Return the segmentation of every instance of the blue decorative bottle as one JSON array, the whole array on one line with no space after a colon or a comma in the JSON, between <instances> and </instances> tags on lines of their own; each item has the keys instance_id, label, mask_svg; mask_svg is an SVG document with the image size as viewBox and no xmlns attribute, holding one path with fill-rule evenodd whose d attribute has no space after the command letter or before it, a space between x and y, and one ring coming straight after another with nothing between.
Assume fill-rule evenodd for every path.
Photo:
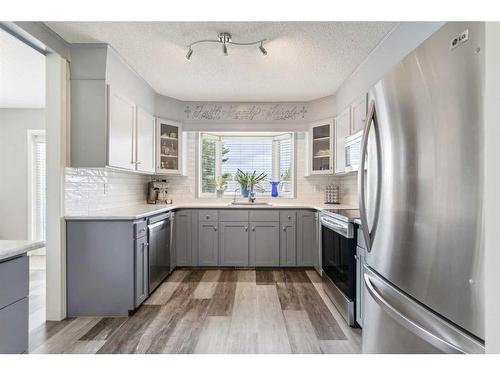
<instances>
[{"instance_id":1,"label":"blue decorative bottle","mask_svg":"<svg viewBox=\"0 0 500 375\"><path fill-rule=\"evenodd\" d=\"M278 197L279 193L278 191L278 187L280 183L280 181L271 181L272 188L272 192L271 193L272 197Z\"/></svg>"}]
</instances>

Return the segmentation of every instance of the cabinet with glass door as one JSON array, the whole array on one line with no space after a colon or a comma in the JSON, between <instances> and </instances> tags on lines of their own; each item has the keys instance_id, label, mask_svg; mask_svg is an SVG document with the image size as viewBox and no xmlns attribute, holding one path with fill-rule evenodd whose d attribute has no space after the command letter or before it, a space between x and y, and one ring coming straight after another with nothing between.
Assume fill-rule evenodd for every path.
<instances>
[{"instance_id":1,"label":"cabinet with glass door","mask_svg":"<svg viewBox=\"0 0 500 375\"><path fill-rule=\"evenodd\" d=\"M309 174L333 174L333 146L334 142L333 137L333 120L323 120L311 124L309 132Z\"/></svg>"},{"instance_id":2,"label":"cabinet with glass door","mask_svg":"<svg viewBox=\"0 0 500 375\"><path fill-rule=\"evenodd\" d=\"M171 120L157 119L157 173L162 174L181 174L182 162L182 128L180 123Z\"/></svg>"}]
</instances>

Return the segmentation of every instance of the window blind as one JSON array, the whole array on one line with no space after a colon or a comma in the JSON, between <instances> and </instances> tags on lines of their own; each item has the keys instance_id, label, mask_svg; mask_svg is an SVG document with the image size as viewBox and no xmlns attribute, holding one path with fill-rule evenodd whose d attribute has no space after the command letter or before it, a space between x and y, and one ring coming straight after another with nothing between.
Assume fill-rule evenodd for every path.
<instances>
[{"instance_id":1,"label":"window blind","mask_svg":"<svg viewBox=\"0 0 500 375\"><path fill-rule=\"evenodd\" d=\"M35 200L34 205L34 222L35 226L34 231L36 238L41 240L45 240L46 226L46 146L45 137L40 135L34 136L34 168L33 172L34 184L34 196Z\"/></svg>"},{"instance_id":2,"label":"window blind","mask_svg":"<svg viewBox=\"0 0 500 375\"><path fill-rule=\"evenodd\" d=\"M228 138L222 138L223 149L230 150L224 155L227 160L222 163L222 174L226 173L230 173L233 178L228 183L227 191L232 192L240 185L234 179L237 169L251 173L255 170L257 174L264 173L268 176L264 180L260 182L259 186L265 190L264 194L271 192L271 186L269 181L272 177L272 139L268 138L258 138L248 137L247 139L243 138L234 139Z\"/></svg>"}]
</instances>

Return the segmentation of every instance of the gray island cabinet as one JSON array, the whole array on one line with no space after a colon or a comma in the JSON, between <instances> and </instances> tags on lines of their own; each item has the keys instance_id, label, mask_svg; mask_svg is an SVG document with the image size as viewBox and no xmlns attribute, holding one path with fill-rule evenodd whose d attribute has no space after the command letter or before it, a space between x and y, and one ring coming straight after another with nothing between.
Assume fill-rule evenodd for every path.
<instances>
[{"instance_id":1,"label":"gray island cabinet","mask_svg":"<svg viewBox=\"0 0 500 375\"><path fill-rule=\"evenodd\" d=\"M11 258L0 260L0 354L18 354L28 352L28 341L29 309L28 299L29 289L29 263L28 256L24 255Z\"/></svg>"}]
</instances>

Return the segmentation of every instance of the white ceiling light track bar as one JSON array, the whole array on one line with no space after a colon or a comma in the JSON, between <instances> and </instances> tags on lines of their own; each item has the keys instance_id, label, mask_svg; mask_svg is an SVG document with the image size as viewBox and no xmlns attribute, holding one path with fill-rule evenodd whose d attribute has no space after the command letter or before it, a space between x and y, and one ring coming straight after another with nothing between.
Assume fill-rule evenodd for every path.
<instances>
[{"instance_id":1,"label":"white ceiling light track bar","mask_svg":"<svg viewBox=\"0 0 500 375\"><path fill-rule=\"evenodd\" d=\"M214 39L200 40L194 42L188 45L188 51L185 58L189 61L193 53L192 47L198 44L207 43L215 43L223 45L222 46L223 53L226 57L228 54L227 45L242 46L259 45L259 49L264 56L267 55L267 51L262 44L268 39L264 39L251 42L236 42L232 41L232 37L230 33L226 32L222 32L218 34L218 39Z\"/></svg>"}]
</instances>

